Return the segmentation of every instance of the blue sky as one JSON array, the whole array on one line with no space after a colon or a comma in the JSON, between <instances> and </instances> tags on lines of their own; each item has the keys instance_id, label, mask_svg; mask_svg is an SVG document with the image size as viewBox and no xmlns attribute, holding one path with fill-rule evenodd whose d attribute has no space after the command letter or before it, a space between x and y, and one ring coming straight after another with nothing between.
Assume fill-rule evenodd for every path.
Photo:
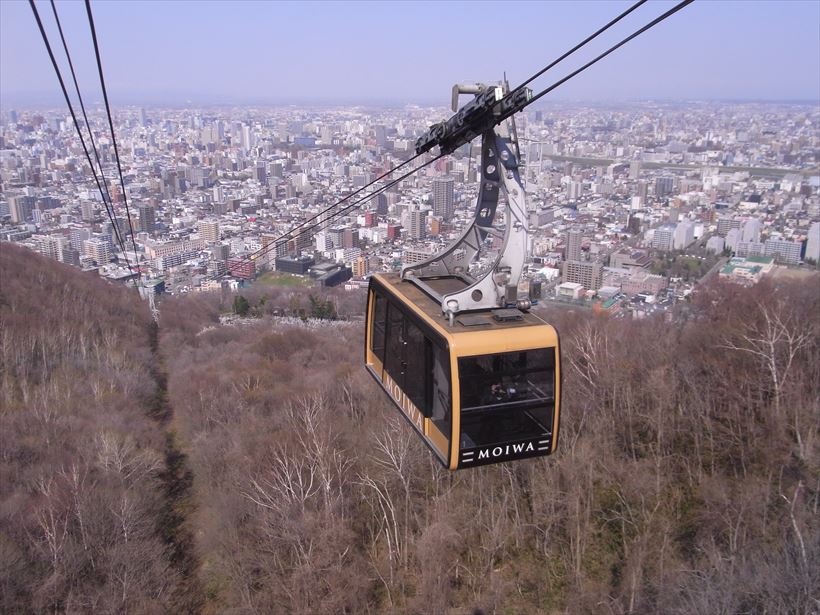
<instances>
[{"instance_id":1,"label":"blue sky","mask_svg":"<svg viewBox=\"0 0 820 615\"><path fill-rule=\"evenodd\" d=\"M92 2L109 90L113 104L287 102L438 102L445 104L454 81L498 80L504 71L516 85L630 5L624 2L318 2L312 3L216 2L135 2L99 0ZM693 4L551 94L545 100L723 99L766 100L820 100L820 1L761 1L698 0ZM57 83L27 1L0 0L0 100L5 108L14 104L53 104L61 101ZM89 31L82 1L56 2L84 93L91 101L100 99ZM673 3L659 0L647 3L589 50L546 74L534 85L544 87L588 58L671 7ZM37 0L53 44L62 55L49 3Z\"/></svg>"}]
</instances>

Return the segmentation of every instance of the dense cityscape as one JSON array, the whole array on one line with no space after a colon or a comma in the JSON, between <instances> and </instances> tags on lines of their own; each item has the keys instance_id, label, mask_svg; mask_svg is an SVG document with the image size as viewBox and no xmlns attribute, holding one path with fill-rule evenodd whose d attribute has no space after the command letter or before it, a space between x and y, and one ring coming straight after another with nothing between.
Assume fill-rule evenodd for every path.
<instances>
[{"instance_id":1,"label":"dense cityscape","mask_svg":"<svg viewBox=\"0 0 820 615\"><path fill-rule=\"evenodd\" d=\"M176 294L241 286L254 282L360 286L371 272L392 270L427 257L454 239L473 216L479 147L466 146L346 213L330 206L411 156L416 136L447 115L447 110L409 106L401 109L261 108L188 110L133 107L116 112L128 210L119 184L112 145L99 113L91 119L115 216L112 226L69 117L63 111L10 111L4 115L0 144L2 240L17 242L56 259L131 285L140 273L144 292ZM534 300L569 300L616 312L625 307L636 315L671 305L688 295L702 276L718 274L748 285L764 276L816 265L820 254L820 172L817 165L819 111L811 106L767 104L635 104L614 107L561 105L519 116L518 123L530 219L531 244L525 284L518 290ZM279 240L293 227L328 209L294 239Z\"/></svg>"}]
</instances>

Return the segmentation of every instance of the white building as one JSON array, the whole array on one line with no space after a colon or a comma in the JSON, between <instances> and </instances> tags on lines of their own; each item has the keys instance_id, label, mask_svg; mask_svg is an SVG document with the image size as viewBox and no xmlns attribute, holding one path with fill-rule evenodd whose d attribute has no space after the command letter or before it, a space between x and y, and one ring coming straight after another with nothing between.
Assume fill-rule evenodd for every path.
<instances>
[{"instance_id":1,"label":"white building","mask_svg":"<svg viewBox=\"0 0 820 615\"><path fill-rule=\"evenodd\" d=\"M673 249L676 227L667 225L655 229L654 236L652 242L652 247L662 251L669 251Z\"/></svg>"},{"instance_id":2,"label":"white building","mask_svg":"<svg viewBox=\"0 0 820 615\"><path fill-rule=\"evenodd\" d=\"M813 260L816 263L820 262L820 222L813 222L809 228L806 247L805 258Z\"/></svg>"},{"instance_id":3,"label":"white building","mask_svg":"<svg viewBox=\"0 0 820 615\"><path fill-rule=\"evenodd\" d=\"M557 295L562 298L569 299L579 299L584 291L584 287L581 284L569 282L564 282L556 287Z\"/></svg>"},{"instance_id":4,"label":"white building","mask_svg":"<svg viewBox=\"0 0 820 615\"><path fill-rule=\"evenodd\" d=\"M695 241L694 232L694 225L690 222L680 222L675 228L673 240L673 249L677 250L681 250L685 249Z\"/></svg>"},{"instance_id":5,"label":"white building","mask_svg":"<svg viewBox=\"0 0 820 615\"><path fill-rule=\"evenodd\" d=\"M741 237L741 241L754 242L759 242L760 238L760 233L762 225L760 221L756 218L750 218L743 224Z\"/></svg>"},{"instance_id":6,"label":"white building","mask_svg":"<svg viewBox=\"0 0 820 615\"><path fill-rule=\"evenodd\" d=\"M706 252L722 253L725 248L725 240L721 237L717 235L710 237L706 244Z\"/></svg>"},{"instance_id":7,"label":"white building","mask_svg":"<svg viewBox=\"0 0 820 615\"><path fill-rule=\"evenodd\" d=\"M764 248L764 256L774 256L778 262L785 264L798 264L800 260L800 256L802 245L800 242L777 239L770 239L766 241Z\"/></svg>"},{"instance_id":8,"label":"white building","mask_svg":"<svg viewBox=\"0 0 820 615\"><path fill-rule=\"evenodd\" d=\"M764 255L764 243L753 241L739 241L736 247L735 254L739 257L758 257Z\"/></svg>"},{"instance_id":9,"label":"white building","mask_svg":"<svg viewBox=\"0 0 820 615\"><path fill-rule=\"evenodd\" d=\"M732 228L727 231L725 241L725 246L732 251L736 250L738 244L741 236L740 229L736 228Z\"/></svg>"}]
</instances>

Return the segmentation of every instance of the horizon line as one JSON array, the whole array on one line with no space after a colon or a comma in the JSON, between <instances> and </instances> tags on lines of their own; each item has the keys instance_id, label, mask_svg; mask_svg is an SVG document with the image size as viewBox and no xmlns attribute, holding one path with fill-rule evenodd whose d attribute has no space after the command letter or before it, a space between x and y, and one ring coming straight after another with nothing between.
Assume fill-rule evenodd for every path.
<instances>
[{"instance_id":1,"label":"horizon line","mask_svg":"<svg viewBox=\"0 0 820 615\"><path fill-rule=\"evenodd\" d=\"M113 101L112 107L127 108L203 108L236 107L364 107L399 108L410 106L432 107L450 107L446 101L436 102L428 100L364 99L293 99L227 100L197 101L193 99L183 100L151 101L153 100L136 101L129 97L129 101L118 103ZM820 98L811 99L795 98L700 98L643 97L631 99L587 99L583 98L546 101L528 110L534 111L543 106L548 107L571 104L590 105L642 105L655 103L687 105L717 103L746 104L817 105L820 113ZM20 100L8 102L10 97L0 95L0 111L27 109L55 109L59 107L67 108L64 101L27 102ZM89 106L104 105L102 100L90 101Z\"/></svg>"}]
</instances>

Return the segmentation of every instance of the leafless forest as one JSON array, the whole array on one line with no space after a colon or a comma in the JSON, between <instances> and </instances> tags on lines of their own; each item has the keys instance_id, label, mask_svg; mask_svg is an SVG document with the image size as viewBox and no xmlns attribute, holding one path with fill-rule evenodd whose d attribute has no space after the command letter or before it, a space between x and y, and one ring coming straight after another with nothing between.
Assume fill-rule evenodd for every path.
<instances>
[{"instance_id":1,"label":"leafless forest","mask_svg":"<svg viewBox=\"0 0 820 615\"><path fill-rule=\"evenodd\" d=\"M342 318L362 312L362 295L309 296L305 289L246 292L252 320L220 327L219 316L235 298L201 295L163 301L158 332L135 294L4 243L0 252L2 340L0 531L0 611L11 613L470 613L479 608L483 613L811 613L820 608L820 283L740 287L716 285L701 290L678 322L615 320L567 309L546 314L563 335L564 397L560 451L551 457L451 474L441 469L362 369L362 324L345 321L317 329L286 323L271 315L283 310L308 313L326 300Z\"/></svg>"}]
</instances>

